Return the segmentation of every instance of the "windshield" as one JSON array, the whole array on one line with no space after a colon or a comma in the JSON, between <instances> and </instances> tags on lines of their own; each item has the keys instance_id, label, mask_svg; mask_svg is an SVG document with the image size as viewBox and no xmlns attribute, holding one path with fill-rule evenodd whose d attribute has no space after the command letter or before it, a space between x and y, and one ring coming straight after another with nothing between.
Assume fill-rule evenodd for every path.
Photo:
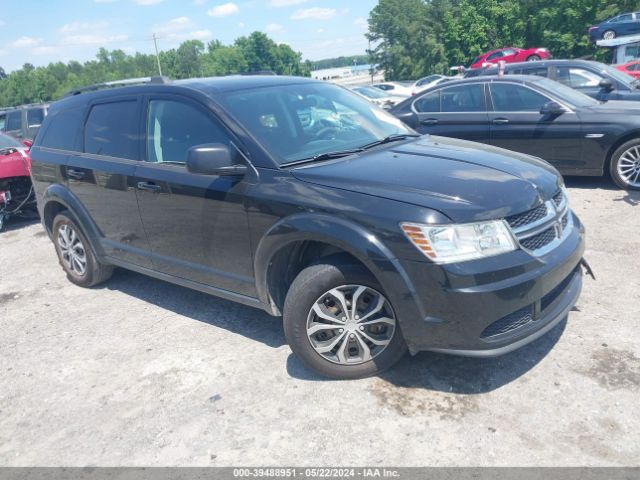
<instances>
[{"instance_id":1,"label":"windshield","mask_svg":"<svg viewBox=\"0 0 640 480\"><path fill-rule=\"evenodd\" d=\"M379 89L372 87L359 87L352 89L355 91L369 98L378 99L382 98L386 98L388 96L384 92Z\"/></svg>"},{"instance_id":2,"label":"windshield","mask_svg":"<svg viewBox=\"0 0 640 480\"><path fill-rule=\"evenodd\" d=\"M635 79L625 73L620 71L615 68L608 65L602 64L598 64L598 67L609 76L614 79L626 86L630 88L632 84L636 83Z\"/></svg>"},{"instance_id":3,"label":"windshield","mask_svg":"<svg viewBox=\"0 0 640 480\"><path fill-rule=\"evenodd\" d=\"M561 83L545 78L536 79L536 84L550 93L554 94L561 99L576 107L587 107L599 104L600 102L576 90Z\"/></svg>"},{"instance_id":4,"label":"windshield","mask_svg":"<svg viewBox=\"0 0 640 480\"><path fill-rule=\"evenodd\" d=\"M11 148L22 148L23 146L21 143L9 136L0 134L0 149Z\"/></svg>"},{"instance_id":5,"label":"windshield","mask_svg":"<svg viewBox=\"0 0 640 480\"><path fill-rule=\"evenodd\" d=\"M399 120L374 105L360 96L336 85L319 83L302 83L231 92L220 99L229 111L263 146L279 164L294 162L333 152L356 149L393 135L416 134Z\"/></svg>"}]
</instances>

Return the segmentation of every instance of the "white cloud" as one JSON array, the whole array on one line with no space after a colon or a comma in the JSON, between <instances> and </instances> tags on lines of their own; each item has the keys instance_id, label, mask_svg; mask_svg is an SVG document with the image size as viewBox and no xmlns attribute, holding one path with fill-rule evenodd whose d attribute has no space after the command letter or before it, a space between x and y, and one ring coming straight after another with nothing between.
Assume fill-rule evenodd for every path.
<instances>
[{"instance_id":1,"label":"white cloud","mask_svg":"<svg viewBox=\"0 0 640 480\"><path fill-rule=\"evenodd\" d=\"M202 5L207 1L205 0L193 0L193 4L196 5Z\"/></svg>"},{"instance_id":2,"label":"white cloud","mask_svg":"<svg viewBox=\"0 0 640 480\"><path fill-rule=\"evenodd\" d=\"M85 30L91 30L93 31L108 28L110 23L103 21L101 22L93 22L95 23L87 22L72 22L64 25L58 30L62 33L72 33Z\"/></svg>"},{"instance_id":3,"label":"white cloud","mask_svg":"<svg viewBox=\"0 0 640 480\"><path fill-rule=\"evenodd\" d=\"M154 31L160 35L164 35L185 30L193 27L194 25L193 21L189 18L185 16L181 16L172 19L163 24L157 25L154 27Z\"/></svg>"},{"instance_id":4,"label":"white cloud","mask_svg":"<svg viewBox=\"0 0 640 480\"><path fill-rule=\"evenodd\" d=\"M222 4L214 7L208 10L207 13L209 16L216 17L222 17L238 13L239 9L238 5L232 2Z\"/></svg>"},{"instance_id":5,"label":"white cloud","mask_svg":"<svg viewBox=\"0 0 640 480\"><path fill-rule=\"evenodd\" d=\"M109 36L93 34L79 34L77 35L69 35L63 38L60 43L65 46L81 46L89 44L92 45L98 45L103 46L111 43L125 41L129 38L128 35L117 35Z\"/></svg>"},{"instance_id":6,"label":"white cloud","mask_svg":"<svg viewBox=\"0 0 640 480\"><path fill-rule=\"evenodd\" d=\"M268 32L274 32L279 31L283 29L283 26L275 23L270 23L265 27L265 31Z\"/></svg>"},{"instance_id":7,"label":"white cloud","mask_svg":"<svg viewBox=\"0 0 640 480\"><path fill-rule=\"evenodd\" d=\"M212 32L207 29L198 29L196 23L188 17L183 16L172 19L163 24L155 25L153 31L158 34L161 38L170 42L170 43L179 42L192 39L205 40L212 38L213 36Z\"/></svg>"},{"instance_id":8,"label":"white cloud","mask_svg":"<svg viewBox=\"0 0 640 480\"><path fill-rule=\"evenodd\" d=\"M359 17L354 20L354 25L361 27L367 27L368 25L367 21L366 19L362 17Z\"/></svg>"},{"instance_id":9,"label":"white cloud","mask_svg":"<svg viewBox=\"0 0 640 480\"><path fill-rule=\"evenodd\" d=\"M156 5L163 2L163 0L134 0L138 5L145 6L149 6Z\"/></svg>"},{"instance_id":10,"label":"white cloud","mask_svg":"<svg viewBox=\"0 0 640 480\"><path fill-rule=\"evenodd\" d=\"M316 20L328 20L336 16L337 12L334 8L328 8L312 7L314 8L303 9L297 10L291 17L292 20L305 20L309 19Z\"/></svg>"},{"instance_id":11,"label":"white cloud","mask_svg":"<svg viewBox=\"0 0 640 480\"><path fill-rule=\"evenodd\" d=\"M93 0L95 4L96 3L112 3L119 0Z\"/></svg>"},{"instance_id":12,"label":"white cloud","mask_svg":"<svg viewBox=\"0 0 640 480\"><path fill-rule=\"evenodd\" d=\"M0 26L5 26L6 24L6 22L2 20L0 20Z\"/></svg>"},{"instance_id":13,"label":"white cloud","mask_svg":"<svg viewBox=\"0 0 640 480\"><path fill-rule=\"evenodd\" d=\"M10 44L13 48L19 48L34 47L41 43L42 39L31 37L26 36L22 36Z\"/></svg>"},{"instance_id":14,"label":"white cloud","mask_svg":"<svg viewBox=\"0 0 640 480\"><path fill-rule=\"evenodd\" d=\"M55 47L49 46L39 46L32 49L32 53L35 55L51 55L57 52L59 50Z\"/></svg>"},{"instance_id":15,"label":"white cloud","mask_svg":"<svg viewBox=\"0 0 640 480\"><path fill-rule=\"evenodd\" d=\"M243 22L239 22L238 25L239 28L243 28L245 27L245 23Z\"/></svg>"},{"instance_id":16,"label":"white cloud","mask_svg":"<svg viewBox=\"0 0 640 480\"><path fill-rule=\"evenodd\" d=\"M270 0L269 2L269 6L277 8L285 7L302 4L303 3L305 3L309 0Z\"/></svg>"},{"instance_id":17,"label":"white cloud","mask_svg":"<svg viewBox=\"0 0 640 480\"><path fill-rule=\"evenodd\" d=\"M3 49L0 49L0 56L6 55L8 53L7 50Z\"/></svg>"},{"instance_id":18,"label":"white cloud","mask_svg":"<svg viewBox=\"0 0 640 480\"><path fill-rule=\"evenodd\" d=\"M325 30L323 28L319 28L318 30L317 28L317 33L323 33Z\"/></svg>"}]
</instances>

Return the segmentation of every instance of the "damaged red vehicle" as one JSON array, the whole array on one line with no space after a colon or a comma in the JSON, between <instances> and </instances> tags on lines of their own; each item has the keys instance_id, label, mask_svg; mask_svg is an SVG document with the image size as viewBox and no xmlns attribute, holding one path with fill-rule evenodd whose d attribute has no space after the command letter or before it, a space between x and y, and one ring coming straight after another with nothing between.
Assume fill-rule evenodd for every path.
<instances>
[{"instance_id":1,"label":"damaged red vehicle","mask_svg":"<svg viewBox=\"0 0 640 480\"><path fill-rule=\"evenodd\" d=\"M5 222L12 216L36 211L36 203L30 175L31 167L31 161L29 155L30 141L22 143L7 135L0 133L0 231L3 227Z\"/></svg>"}]
</instances>

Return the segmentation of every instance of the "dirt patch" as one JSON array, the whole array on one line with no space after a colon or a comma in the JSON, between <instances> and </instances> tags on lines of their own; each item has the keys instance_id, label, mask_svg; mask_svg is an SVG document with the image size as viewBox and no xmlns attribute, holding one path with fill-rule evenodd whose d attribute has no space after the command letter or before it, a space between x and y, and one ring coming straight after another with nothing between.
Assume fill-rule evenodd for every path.
<instances>
[{"instance_id":1,"label":"dirt patch","mask_svg":"<svg viewBox=\"0 0 640 480\"><path fill-rule=\"evenodd\" d=\"M368 389L374 395L380 404L394 410L401 415L406 416L428 415L429 416L436 415L442 420L453 420L461 418L472 412L478 411L476 396L440 392L421 388L401 387L377 378Z\"/></svg>"},{"instance_id":2,"label":"dirt patch","mask_svg":"<svg viewBox=\"0 0 640 480\"><path fill-rule=\"evenodd\" d=\"M19 294L19 292L10 292L6 293L0 293L0 305L2 305L10 302L11 301L15 300L16 298Z\"/></svg>"},{"instance_id":3,"label":"dirt patch","mask_svg":"<svg viewBox=\"0 0 640 480\"><path fill-rule=\"evenodd\" d=\"M581 372L594 379L602 386L611 390L621 389L630 390L636 390L640 389L640 359L631 351L608 348L596 351L592 356L593 364L586 372Z\"/></svg>"}]
</instances>

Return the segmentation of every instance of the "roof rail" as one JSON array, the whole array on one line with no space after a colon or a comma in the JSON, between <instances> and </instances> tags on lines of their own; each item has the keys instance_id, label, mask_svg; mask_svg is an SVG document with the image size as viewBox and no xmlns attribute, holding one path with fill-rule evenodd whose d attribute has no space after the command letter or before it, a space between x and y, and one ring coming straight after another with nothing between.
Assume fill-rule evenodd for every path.
<instances>
[{"instance_id":1,"label":"roof rail","mask_svg":"<svg viewBox=\"0 0 640 480\"><path fill-rule=\"evenodd\" d=\"M167 84L172 82L168 77L162 76L153 76L151 77L144 77L127 79L105 82L87 86L72 90L66 93L64 97L72 96L87 92L116 87L137 85L150 84Z\"/></svg>"},{"instance_id":2,"label":"roof rail","mask_svg":"<svg viewBox=\"0 0 640 480\"><path fill-rule=\"evenodd\" d=\"M7 107L0 107L0 112L3 112L13 110L28 108L45 106L49 104L49 102L38 102L40 103L35 103L25 104Z\"/></svg>"}]
</instances>

